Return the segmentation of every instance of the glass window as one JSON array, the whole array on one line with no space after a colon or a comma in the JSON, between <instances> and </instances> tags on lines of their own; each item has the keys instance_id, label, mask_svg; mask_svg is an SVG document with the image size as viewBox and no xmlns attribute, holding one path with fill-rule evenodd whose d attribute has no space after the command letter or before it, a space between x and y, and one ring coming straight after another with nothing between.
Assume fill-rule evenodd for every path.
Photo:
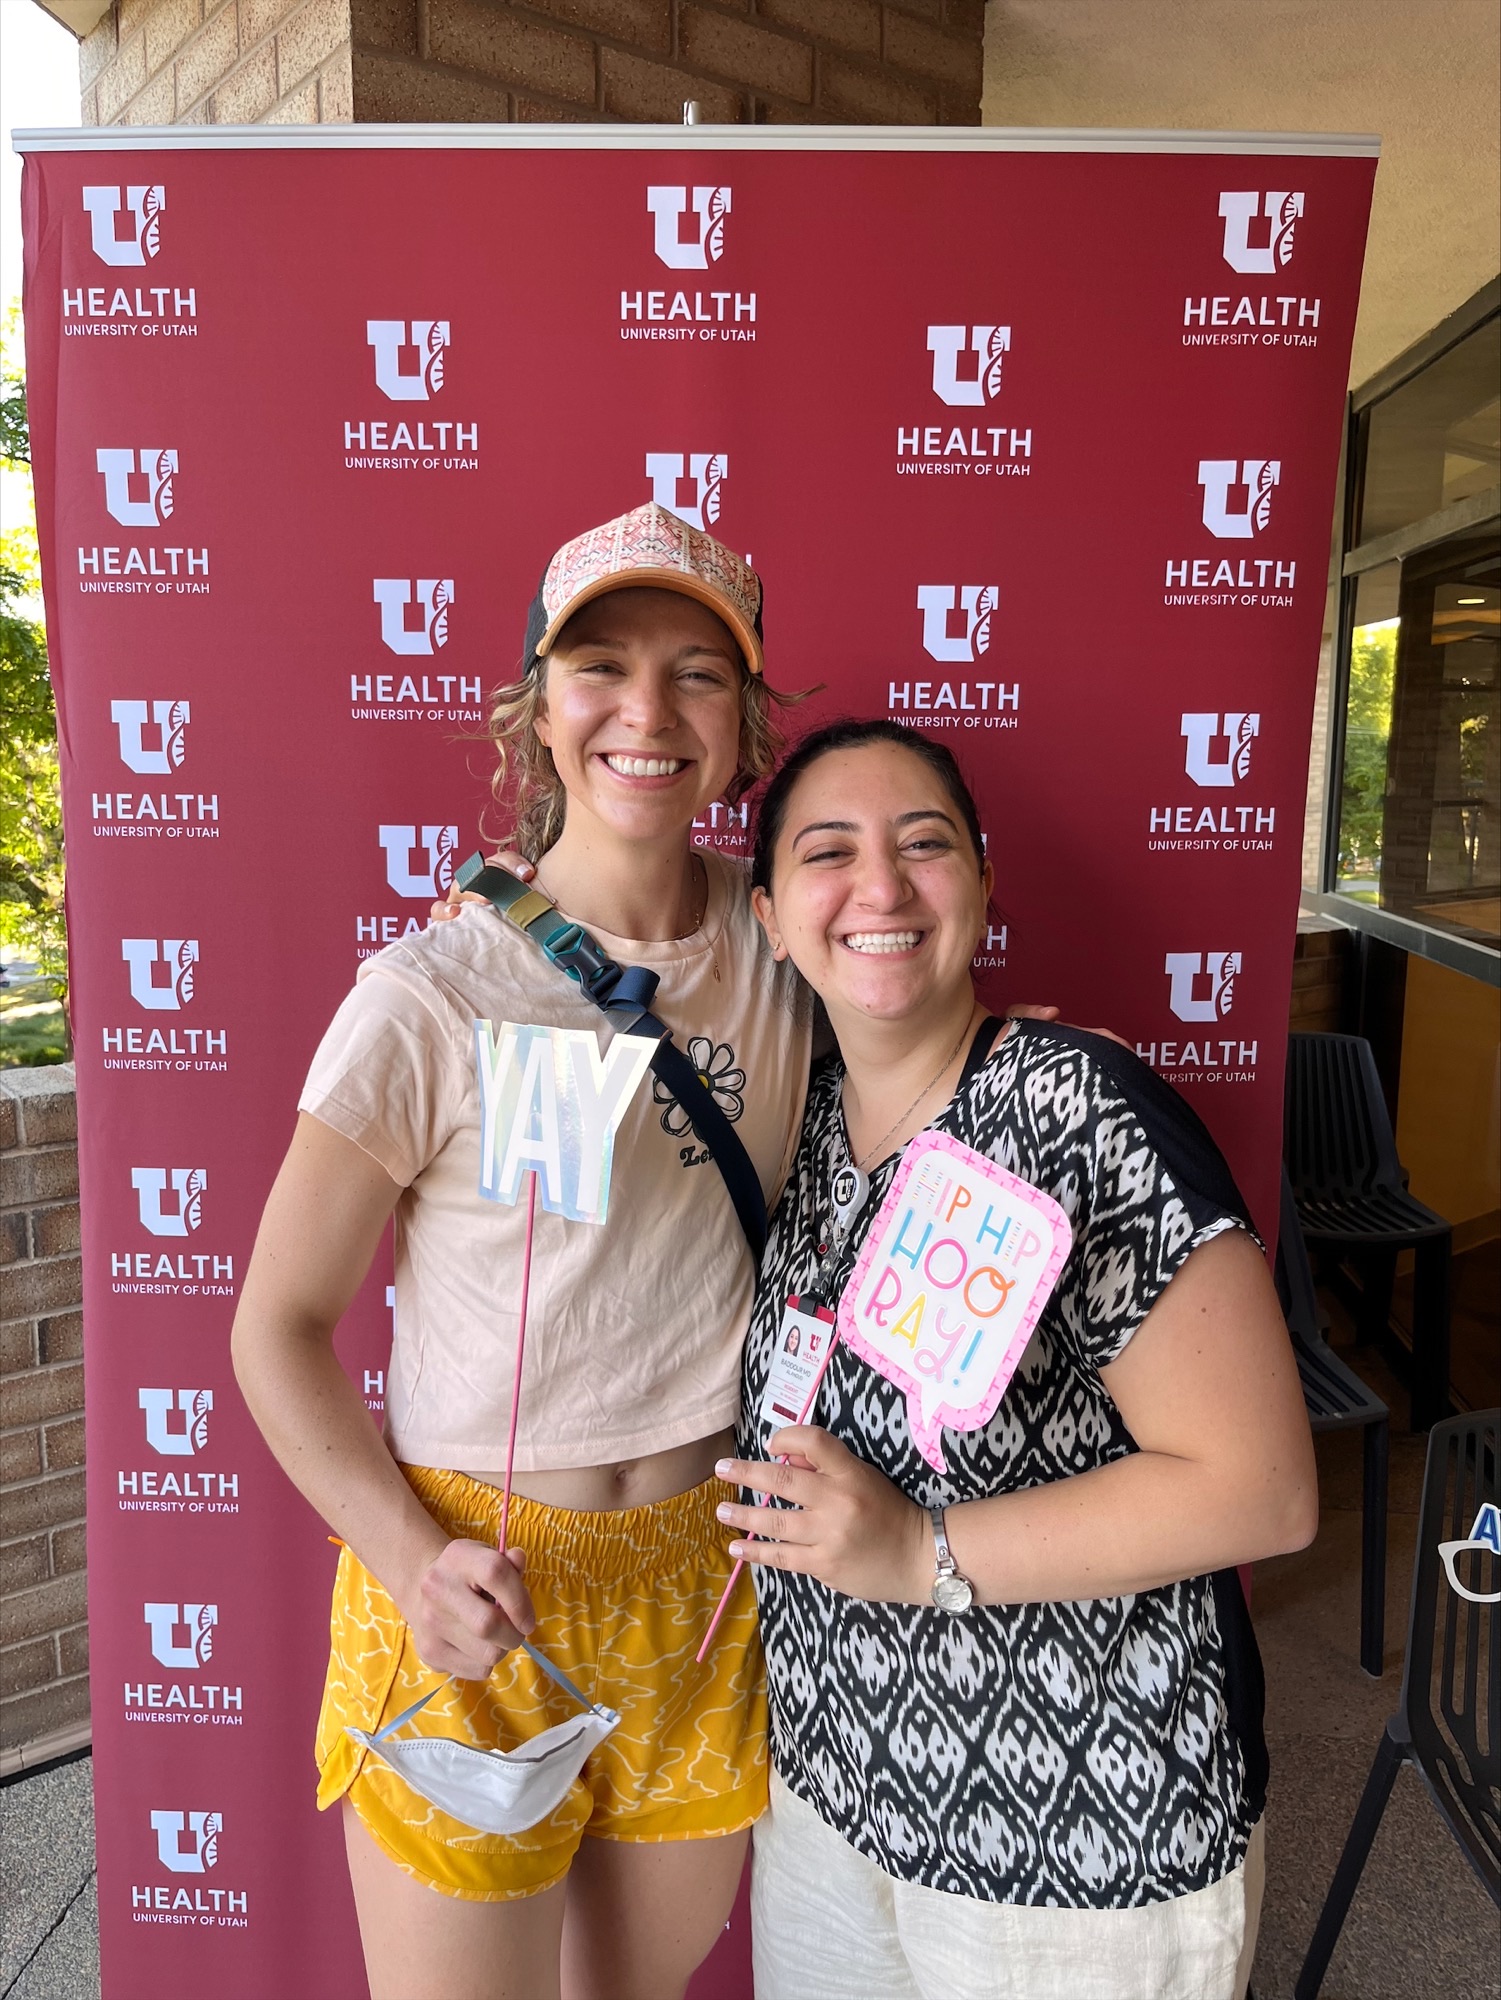
<instances>
[{"instance_id":1,"label":"glass window","mask_svg":"<svg viewBox=\"0 0 1501 2000\"><path fill-rule=\"evenodd\" d=\"M1364 573L1356 580L1343 761L1337 890L1364 902L1378 903L1392 692L1398 624L1399 563L1393 562Z\"/></svg>"},{"instance_id":2,"label":"glass window","mask_svg":"<svg viewBox=\"0 0 1501 2000\"><path fill-rule=\"evenodd\" d=\"M1354 544L1373 540L1425 518L1450 505L1495 488L1501 480L1501 320L1493 317L1360 415L1357 458L1364 470L1354 528Z\"/></svg>"},{"instance_id":3,"label":"glass window","mask_svg":"<svg viewBox=\"0 0 1501 2000\"><path fill-rule=\"evenodd\" d=\"M1501 934L1501 548L1493 532L1454 538L1360 574L1355 583L1341 802L1337 886L1342 893L1478 942L1496 944Z\"/></svg>"}]
</instances>

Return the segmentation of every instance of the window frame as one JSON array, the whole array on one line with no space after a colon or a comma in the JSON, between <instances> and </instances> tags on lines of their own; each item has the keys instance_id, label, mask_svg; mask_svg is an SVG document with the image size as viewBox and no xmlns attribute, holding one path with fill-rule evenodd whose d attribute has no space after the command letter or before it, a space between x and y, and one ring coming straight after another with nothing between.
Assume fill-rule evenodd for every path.
<instances>
[{"instance_id":1,"label":"window frame","mask_svg":"<svg viewBox=\"0 0 1501 2000\"><path fill-rule=\"evenodd\" d=\"M1335 512L1337 532L1332 570L1338 593L1330 690L1317 889L1302 889L1302 907L1342 922L1350 928L1501 988L1501 951L1339 893L1337 885L1340 822L1356 589L1360 575L1382 564L1410 556L1461 533L1501 527L1501 485L1448 506L1402 528L1357 545L1350 537L1365 470L1360 418L1365 411L1424 370L1501 311L1501 279L1496 278L1348 397Z\"/></svg>"}]
</instances>

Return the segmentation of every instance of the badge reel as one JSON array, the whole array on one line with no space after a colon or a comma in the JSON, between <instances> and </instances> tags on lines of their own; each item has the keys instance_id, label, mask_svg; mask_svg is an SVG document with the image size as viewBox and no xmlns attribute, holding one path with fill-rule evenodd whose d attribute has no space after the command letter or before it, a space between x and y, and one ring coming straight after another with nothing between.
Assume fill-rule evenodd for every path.
<instances>
[{"instance_id":1,"label":"badge reel","mask_svg":"<svg viewBox=\"0 0 1501 2000\"><path fill-rule=\"evenodd\" d=\"M837 1340L833 1311L823 1299L825 1276L844 1248L866 1204L870 1189L869 1179L859 1168L848 1162L835 1170L830 1187L835 1223L823 1252L811 1295L789 1298L780 1325L759 1413L771 1431L807 1422Z\"/></svg>"}]
</instances>

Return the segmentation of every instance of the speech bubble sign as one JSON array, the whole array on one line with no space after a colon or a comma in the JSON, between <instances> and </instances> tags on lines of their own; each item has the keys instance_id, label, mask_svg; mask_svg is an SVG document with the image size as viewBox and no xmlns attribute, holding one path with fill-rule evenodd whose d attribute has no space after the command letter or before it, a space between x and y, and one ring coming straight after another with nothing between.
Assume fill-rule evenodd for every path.
<instances>
[{"instance_id":1,"label":"speech bubble sign","mask_svg":"<svg viewBox=\"0 0 1501 2000\"><path fill-rule=\"evenodd\" d=\"M1068 1217L1053 1199L944 1133L928 1131L917 1136L906 1149L838 1305L839 1336L875 1370L905 1393L912 1437L923 1457L938 1471L945 1471L941 1431L978 1429L989 1421L1018 1363L1073 1243Z\"/></svg>"},{"instance_id":2,"label":"speech bubble sign","mask_svg":"<svg viewBox=\"0 0 1501 2000\"><path fill-rule=\"evenodd\" d=\"M607 1216L615 1134L649 1066L657 1043L651 1037L617 1034L601 1054L595 1035L587 1030L475 1020L474 1037L481 1104L480 1195L508 1205L517 1202L529 1171L536 1174L542 1207L567 1218L603 1224Z\"/></svg>"}]
</instances>

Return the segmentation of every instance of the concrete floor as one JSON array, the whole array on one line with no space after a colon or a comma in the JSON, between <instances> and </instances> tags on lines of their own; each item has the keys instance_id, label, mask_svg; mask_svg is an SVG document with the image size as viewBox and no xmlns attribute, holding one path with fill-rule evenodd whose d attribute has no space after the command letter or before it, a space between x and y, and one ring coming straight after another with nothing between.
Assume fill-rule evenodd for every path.
<instances>
[{"instance_id":1,"label":"concrete floor","mask_svg":"<svg viewBox=\"0 0 1501 2000\"><path fill-rule=\"evenodd\" d=\"M87 1757L44 1769L0 1790L0 2000L97 2000L100 1991L93 1842L92 1759Z\"/></svg>"},{"instance_id":2,"label":"concrete floor","mask_svg":"<svg viewBox=\"0 0 1501 2000\"><path fill-rule=\"evenodd\" d=\"M1385 1675L1372 1682L1358 1667L1360 1446L1358 1436L1328 1436L1318 1440L1323 1514L1319 1535L1309 1551L1256 1568L1253 1609L1267 1669L1272 1781L1268 1806L1268 1883L1254 1979L1255 2000L1287 2000L1400 1680L1424 1441L1393 1429ZM1398 1782L1323 1990L1325 2000L1489 2000L1501 1994L1498 1915L1410 1769ZM92 1843L91 1760L39 1772L0 1791L0 2000L95 2000L99 1993ZM1377 1382L1394 1404L1394 1421L1402 1399L1394 1384ZM1360 1355L1362 1371L1379 1375L1379 1365Z\"/></svg>"},{"instance_id":3,"label":"concrete floor","mask_svg":"<svg viewBox=\"0 0 1501 2000\"><path fill-rule=\"evenodd\" d=\"M1393 1431L1384 1676L1374 1682L1358 1668L1360 1440L1357 1433L1318 1439L1323 1510L1319 1535L1309 1551L1256 1566L1252 1607L1268 1683L1267 1731L1272 1772L1267 1815L1267 1890L1254 1978L1256 2000L1288 2000L1382 1733L1399 1692L1425 1440ZM1491 2000L1501 1993L1501 1926L1494 1908L1410 1765L1400 1775L1323 1986L1323 2000Z\"/></svg>"}]
</instances>

